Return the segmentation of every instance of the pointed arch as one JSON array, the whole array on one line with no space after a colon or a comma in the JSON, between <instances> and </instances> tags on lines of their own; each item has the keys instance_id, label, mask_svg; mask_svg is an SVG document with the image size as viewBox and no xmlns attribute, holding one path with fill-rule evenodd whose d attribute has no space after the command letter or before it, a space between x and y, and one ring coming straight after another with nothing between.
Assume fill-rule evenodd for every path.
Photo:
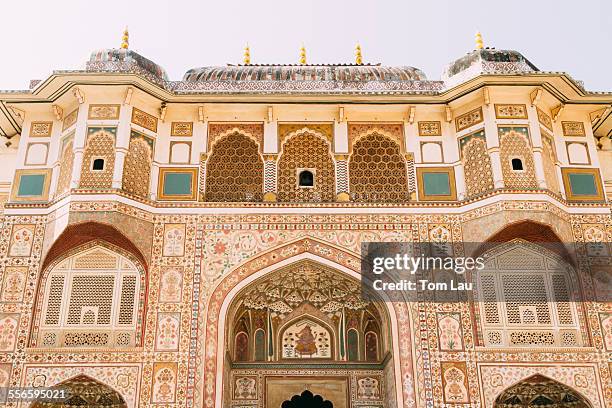
<instances>
[{"instance_id":1,"label":"pointed arch","mask_svg":"<svg viewBox=\"0 0 612 408\"><path fill-rule=\"evenodd\" d=\"M331 267L340 272L357 279L361 278L359 256L311 236L286 243L270 250L260 253L236 266L231 272L217 282L211 293L205 312L206 319L204 344L206 348L204 364L209 368L204 373L203 406L209 408L222 404L223 392L224 345L226 340L224 326L224 321L232 301L241 290L255 280L273 271L301 260L308 259ZM382 304L388 314L389 338L389 350L393 354L391 371L394 375L394 381L388 385L395 391L398 406L403 406L402 402L417 399L413 387L407 387L403 384L413 384L412 357L408 350L412 350L410 310L405 302L384 297ZM400 354L400 348L405 351Z\"/></svg>"},{"instance_id":2,"label":"pointed arch","mask_svg":"<svg viewBox=\"0 0 612 408\"><path fill-rule=\"evenodd\" d=\"M259 201L263 200L264 180L264 163L261 151L260 141L250 133L244 131L240 128L235 127L215 136L215 140L211 142L210 154L206 162L205 199L209 201Z\"/></svg>"},{"instance_id":3,"label":"pointed arch","mask_svg":"<svg viewBox=\"0 0 612 408\"><path fill-rule=\"evenodd\" d=\"M483 242L474 249L474 256L479 256L501 244L517 239L519 239L542 246L556 253L573 266L576 266L575 259L559 236L550 225L530 220L522 220L504 226L499 230L492 234Z\"/></svg>"},{"instance_id":4,"label":"pointed arch","mask_svg":"<svg viewBox=\"0 0 612 408\"><path fill-rule=\"evenodd\" d=\"M330 202L335 200L335 162L333 158L332 143L328 135L308 127L302 127L283 136L277 166L278 202ZM299 185L298 178L301 170L309 170L314 175L313 185L305 187Z\"/></svg>"},{"instance_id":5,"label":"pointed arch","mask_svg":"<svg viewBox=\"0 0 612 408\"><path fill-rule=\"evenodd\" d=\"M349 159L349 186L351 199L355 201L376 202L404 202L409 201L410 197L406 161L402 151L402 144L392 137L376 128L373 128L357 136L352 144Z\"/></svg>"},{"instance_id":6,"label":"pointed arch","mask_svg":"<svg viewBox=\"0 0 612 408\"><path fill-rule=\"evenodd\" d=\"M523 379L507 388L496 397L493 408L529 408L535 406L552 406L562 408L592 408L592 404L580 393L569 386L540 374L535 374L531 376Z\"/></svg>"},{"instance_id":7,"label":"pointed arch","mask_svg":"<svg viewBox=\"0 0 612 408\"><path fill-rule=\"evenodd\" d=\"M32 403L31 408L60 408L68 406L86 406L92 408L127 408L126 402L122 395L111 387L102 382L83 374L81 374L61 382L49 388L58 389L65 390L68 396L67 400L61 401L36 401Z\"/></svg>"},{"instance_id":8,"label":"pointed arch","mask_svg":"<svg viewBox=\"0 0 612 408\"><path fill-rule=\"evenodd\" d=\"M93 276L87 277L82 274L78 276L69 271L76 269L71 266L66 269L62 265L68 260L75 259L81 254L93 253L96 259L92 258L93 266L79 266L75 264L77 270L104 270L102 278L112 293L113 302L118 302L113 308L116 312L111 319L135 334L115 333L118 337L112 340L118 345L140 344L144 336L144 321L142 317L146 315L146 300L148 292L148 277L147 264L141 251L126 237L112 226L95 222L86 222L68 226L51 246L43 262L36 289L33 325L28 342L31 346L35 346L39 340L45 305L47 305L46 293L53 290L60 294L68 281L60 277L55 281L55 289L51 287L54 283L48 280L51 273L57 268L66 272L71 279L78 279L85 285L93 285L99 287ZM87 317L86 321L91 323L100 311L99 306L85 307L82 317ZM128 301L132 296L135 300L132 314ZM107 263L103 260L110 257L118 260L113 263ZM74 333L74 340L80 342L80 336L86 335ZM113 275L120 276L111 283L110 279ZM131 323L126 323L132 315ZM124 297L115 299L115 295ZM61 309L61 302L56 306Z\"/></svg>"}]
</instances>

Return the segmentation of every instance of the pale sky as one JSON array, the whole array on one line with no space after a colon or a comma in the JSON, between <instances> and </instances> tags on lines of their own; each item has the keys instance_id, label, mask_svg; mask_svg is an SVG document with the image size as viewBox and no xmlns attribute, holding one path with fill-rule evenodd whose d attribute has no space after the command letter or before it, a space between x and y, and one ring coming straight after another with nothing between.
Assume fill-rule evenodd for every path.
<instances>
[{"instance_id":1,"label":"pale sky","mask_svg":"<svg viewBox=\"0 0 612 408\"><path fill-rule=\"evenodd\" d=\"M439 79L445 66L474 48L474 34L478 29L482 32L486 46L520 51L541 70L568 72L574 79L583 80L588 90L612 91L612 0L516 0L512 1L424 0L349 0L230 0L116 1L20 0L0 3L0 29L3 35L0 56L0 89L27 89L30 79L44 79L55 69L82 69L93 49L119 47L123 28L129 26L131 48L164 67L172 80L180 80L186 70L193 67L241 62L244 45L248 42L251 48L252 63L297 63L301 43L306 46L309 63L345 63L354 61L354 45L361 43L365 62L387 65L410 65L422 69L429 79Z\"/></svg>"}]
</instances>

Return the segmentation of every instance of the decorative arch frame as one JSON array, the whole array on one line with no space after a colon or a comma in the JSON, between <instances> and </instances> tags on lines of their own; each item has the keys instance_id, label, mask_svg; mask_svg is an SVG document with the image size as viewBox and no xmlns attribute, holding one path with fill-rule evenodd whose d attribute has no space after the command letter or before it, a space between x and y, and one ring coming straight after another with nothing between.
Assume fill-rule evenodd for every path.
<instances>
[{"instance_id":1,"label":"decorative arch frame","mask_svg":"<svg viewBox=\"0 0 612 408\"><path fill-rule=\"evenodd\" d=\"M518 245L542 254L546 257L554 259L555 261L564 263L569 266L569 270L566 276L570 288L575 291L580 299L584 297L583 287L581 284L580 279L575 269L575 265L568 261L568 257L545 246L540 242L527 240L522 238L515 238L505 242L498 242L494 247L482 249L482 244L475 256L481 256L485 254L492 256L496 256L510 250ZM474 331L473 335L479 346L484 346L484 339L483 337L484 329L481 318L481 310L480 300L472 296L470 304L471 312L472 326ZM586 311L582 302L572 301L575 307L577 316L577 324L580 328L582 333L586 333ZM477 276L474 272L469 277L469 281L475 281ZM583 337L583 341L587 342L592 340Z\"/></svg>"},{"instance_id":2,"label":"decorative arch frame","mask_svg":"<svg viewBox=\"0 0 612 408\"><path fill-rule=\"evenodd\" d=\"M257 136L252 133L247 131L242 127L239 124L218 134L215 138L210 140L207 152L208 157L210 157L214 151L215 146L222 140L230 136L237 135L245 136L252 141L258 146L258 151L260 156L263 162L264 157L263 152L263 145L262 140L257 138Z\"/></svg>"},{"instance_id":3,"label":"decorative arch frame","mask_svg":"<svg viewBox=\"0 0 612 408\"><path fill-rule=\"evenodd\" d=\"M206 152L200 154L200 176L199 186L200 194L206 196L209 180L209 169L211 158L216 152L215 147L223 140L235 135L245 137L256 144L262 172L261 194L265 194L265 157L263 153L263 124L262 127L262 132L259 138L254 134L245 130L244 126L238 125L231 127L233 125L220 123L211 125L228 126L228 128L218 134L211 135L209 129ZM252 125L260 125L258 124L249 124Z\"/></svg>"},{"instance_id":4,"label":"decorative arch frame","mask_svg":"<svg viewBox=\"0 0 612 408\"><path fill-rule=\"evenodd\" d=\"M353 149L355 144L360 140L366 137L376 134L380 135L387 138L393 142L398 145L400 153L405 159L406 152L407 154L405 143L405 137L402 131L402 136L399 140L387 130L376 125L371 126L373 127L369 127L364 131L356 133L356 136L352 137L349 142L349 150L348 154L349 158L353 155ZM394 123L390 123L387 125L399 125Z\"/></svg>"},{"instance_id":5,"label":"decorative arch frame","mask_svg":"<svg viewBox=\"0 0 612 408\"><path fill-rule=\"evenodd\" d=\"M540 376L557 383L562 385L568 388L582 398L584 402L588 405L589 408L594 408L593 403L582 393L576 390L573 386L566 383L560 380L554 379L547 375L539 373L540 372L536 372L524 377L508 386L507 386L498 394L494 397L493 402L493 408L497 408L495 402L499 396L500 396L504 393L509 389L535 376Z\"/></svg>"},{"instance_id":6,"label":"decorative arch frame","mask_svg":"<svg viewBox=\"0 0 612 408\"><path fill-rule=\"evenodd\" d=\"M281 138L280 143L279 153L277 156L277 161L279 161L281 156L284 152L284 147L288 144L290 140L298 136L306 134L311 134L321 139L328 145L330 157L334 163L335 161L333 149L333 136L327 135L322 132L312 128L304 124L304 127L290 132L285 135Z\"/></svg>"},{"instance_id":7,"label":"decorative arch frame","mask_svg":"<svg viewBox=\"0 0 612 408\"><path fill-rule=\"evenodd\" d=\"M123 402L123 406L128 407L125 397L118 391L114 388L103 381L99 379L95 378L90 375L81 373L59 382L49 387L52 389L57 388L63 386L67 383L72 382L80 377L83 377L88 380L97 383L101 386L105 387L116 394ZM34 408L40 408L43 407L39 405L39 401L33 401L31 407Z\"/></svg>"},{"instance_id":8,"label":"decorative arch frame","mask_svg":"<svg viewBox=\"0 0 612 408\"><path fill-rule=\"evenodd\" d=\"M148 272L145 264L142 259L130 251L116 245L103 239L93 239L74 246L62 253L55 253L50 250L43 264L42 272L38 279L34 300L34 308L32 328L29 335L28 344L32 347L36 347L43 310L45 290L47 283L47 279L52 270L64 260L81 252L97 247L101 247L106 249L126 258L135 265L140 277L140 289L138 299L137 315L142 318L136 320L136 346L142 345L144 340L145 324L145 318L147 311L148 281ZM62 243L59 238L54 244L58 244L62 247Z\"/></svg>"},{"instance_id":9,"label":"decorative arch frame","mask_svg":"<svg viewBox=\"0 0 612 408\"><path fill-rule=\"evenodd\" d=\"M203 406L209 408L221 406L223 400L224 378L223 374L225 333L221 325L233 300L240 290L259 278L273 271L301 260L308 259L333 268L339 272L360 280L360 257L353 253L311 237L307 237L290 242L259 254L241 263L217 283L210 295L206 310L206 320L203 356L204 355ZM393 293L394 299L384 297L385 307L389 320L391 343L388 348L393 354L394 385L398 406L404 406L417 398L415 388L404 384L414 384L412 349L411 311L402 294Z\"/></svg>"}]
</instances>

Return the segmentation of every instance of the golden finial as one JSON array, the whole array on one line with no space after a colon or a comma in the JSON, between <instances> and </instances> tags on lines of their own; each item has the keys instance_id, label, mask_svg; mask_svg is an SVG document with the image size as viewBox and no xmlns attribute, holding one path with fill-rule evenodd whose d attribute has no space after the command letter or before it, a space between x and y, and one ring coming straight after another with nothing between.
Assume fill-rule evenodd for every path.
<instances>
[{"instance_id":1,"label":"golden finial","mask_svg":"<svg viewBox=\"0 0 612 408\"><path fill-rule=\"evenodd\" d=\"M126 26L125 30L124 30L122 39L121 48L124 49L128 49L129 43L129 34L127 26Z\"/></svg>"},{"instance_id":2,"label":"golden finial","mask_svg":"<svg viewBox=\"0 0 612 408\"><path fill-rule=\"evenodd\" d=\"M482 49L484 48L483 39L481 33L478 31L476 34L475 38L476 44L476 49Z\"/></svg>"},{"instance_id":3,"label":"golden finial","mask_svg":"<svg viewBox=\"0 0 612 408\"><path fill-rule=\"evenodd\" d=\"M358 43L355 48L355 61L356 65L361 65L363 64L362 53L361 47L359 43Z\"/></svg>"},{"instance_id":4,"label":"golden finial","mask_svg":"<svg viewBox=\"0 0 612 408\"><path fill-rule=\"evenodd\" d=\"M306 50L304 45L302 43L302 45L300 49L300 57L299 62L301 65L305 65L307 64L306 55Z\"/></svg>"},{"instance_id":5,"label":"golden finial","mask_svg":"<svg viewBox=\"0 0 612 408\"><path fill-rule=\"evenodd\" d=\"M249 65L251 64L250 53L250 48L248 44L248 42L245 48L244 47L243 64L245 65Z\"/></svg>"}]
</instances>

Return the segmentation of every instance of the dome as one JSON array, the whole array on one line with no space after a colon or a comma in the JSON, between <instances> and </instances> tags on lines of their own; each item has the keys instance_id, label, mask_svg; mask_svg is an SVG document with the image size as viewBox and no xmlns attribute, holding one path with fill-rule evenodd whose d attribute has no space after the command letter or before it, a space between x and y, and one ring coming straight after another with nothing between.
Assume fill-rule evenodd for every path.
<instances>
[{"instance_id":1,"label":"dome","mask_svg":"<svg viewBox=\"0 0 612 408\"><path fill-rule=\"evenodd\" d=\"M443 80L454 83L461 82L475 76L482 74L502 74L525 73L536 72L540 70L521 54L517 51L511 50L497 50L493 48L484 48L475 50L449 64L442 75Z\"/></svg>"},{"instance_id":2,"label":"dome","mask_svg":"<svg viewBox=\"0 0 612 408\"><path fill-rule=\"evenodd\" d=\"M92 52L89 60L86 64L86 70L94 72L132 72L142 74L155 82L169 81L166 71L159 65L132 50L120 48L121 49L103 49Z\"/></svg>"},{"instance_id":3,"label":"dome","mask_svg":"<svg viewBox=\"0 0 612 408\"><path fill-rule=\"evenodd\" d=\"M328 81L333 82L337 81L358 82L383 81L427 81L426 76L421 70L410 66L391 67L376 65L320 64L322 65L236 65L203 67L191 69L184 74L183 81L188 82L227 81Z\"/></svg>"}]
</instances>

